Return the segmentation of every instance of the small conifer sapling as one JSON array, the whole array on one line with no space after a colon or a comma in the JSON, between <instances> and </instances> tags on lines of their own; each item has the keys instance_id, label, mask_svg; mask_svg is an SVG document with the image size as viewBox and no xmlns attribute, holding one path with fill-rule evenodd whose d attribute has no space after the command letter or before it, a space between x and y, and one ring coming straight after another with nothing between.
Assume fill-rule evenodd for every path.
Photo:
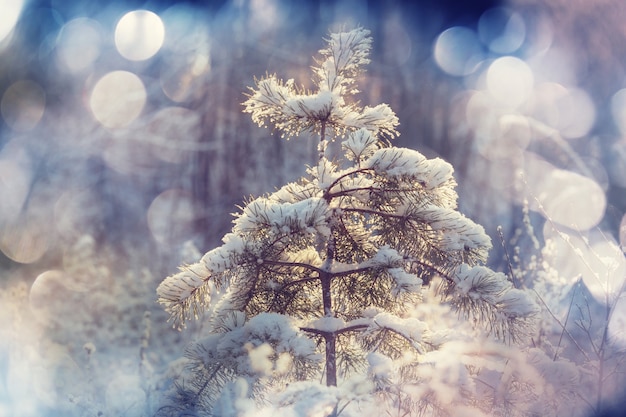
<instances>
[{"instance_id":1,"label":"small conifer sapling","mask_svg":"<svg viewBox=\"0 0 626 417\"><path fill-rule=\"evenodd\" d=\"M271 193L248 201L235 216L233 230L224 237L222 245L206 253L197 263L181 267L180 272L166 278L157 289L159 300L177 325L201 315L207 319L210 335L188 349L200 376L194 383L195 394L185 398L210 415L223 415L225 398L235 395L260 398L266 390L299 380L322 380L326 386L335 386L349 373L364 372L375 363L406 357L408 351L418 360L420 354L438 347L428 331L428 324L404 314L419 301L422 288L433 276L441 277L441 300L453 304L463 316L484 324L491 333L505 339L520 336L537 307L524 291L514 288L504 274L495 272L484 266L491 243L483 228L457 211L457 195L452 166L440 158L428 159L416 150L393 147L390 142L397 134L398 119L387 104L361 107L353 98L358 91L356 81L367 63L372 40L367 30L360 28L330 35L313 68L314 91L308 91L274 75L255 80L243 108L259 126L270 126L287 139L313 135L319 138L319 157L302 178ZM332 154L329 142L341 142L341 152ZM232 381L247 381L237 392Z\"/></svg>"}]
</instances>

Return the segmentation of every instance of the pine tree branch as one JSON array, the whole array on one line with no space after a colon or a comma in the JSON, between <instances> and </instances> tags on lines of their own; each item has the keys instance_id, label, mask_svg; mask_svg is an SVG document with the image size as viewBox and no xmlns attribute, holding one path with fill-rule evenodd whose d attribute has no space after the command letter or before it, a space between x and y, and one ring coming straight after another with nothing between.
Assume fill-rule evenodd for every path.
<instances>
[{"instance_id":1,"label":"pine tree branch","mask_svg":"<svg viewBox=\"0 0 626 417\"><path fill-rule=\"evenodd\" d=\"M418 188L383 188L370 186L368 187L359 187L347 189L343 189L336 192L332 192L328 191L326 195L331 199L336 197L349 196L353 193L361 191L369 191L373 193L377 192L384 193L404 193L402 194L418 192L424 191L422 185ZM338 181L336 181L328 187L328 190L331 190Z\"/></svg>"},{"instance_id":2,"label":"pine tree branch","mask_svg":"<svg viewBox=\"0 0 626 417\"><path fill-rule=\"evenodd\" d=\"M317 273L329 273L332 278L342 277L354 274L358 274L372 270L376 266L370 265L363 267L357 267L353 269L343 269L340 271L333 272L332 270L328 271L305 263L297 262L284 262L280 261L264 260L262 264L290 268L294 268L301 267ZM319 280L319 277L311 277L288 283L289 284L295 284L308 281Z\"/></svg>"},{"instance_id":3,"label":"pine tree branch","mask_svg":"<svg viewBox=\"0 0 626 417\"><path fill-rule=\"evenodd\" d=\"M273 311L275 306L279 299L280 295L284 294L287 289L293 286L297 286L308 282L319 281L319 276L314 276L293 281L283 284L278 290L274 291L274 296L270 305L268 308L268 311Z\"/></svg>"},{"instance_id":4,"label":"pine tree branch","mask_svg":"<svg viewBox=\"0 0 626 417\"><path fill-rule=\"evenodd\" d=\"M299 329L304 332L310 333L322 336L324 337L334 335L338 335L349 332L353 331L357 331L367 329L369 326L366 324L356 324L350 326L339 329L332 331L323 330L309 327L300 327Z\"/></svg>"},{"instance_id":5,"label":"pine tree branch","mask_svg":"<svg viewBox=\"0 0 626 417\"><path fill-rule=\"evenodd\" d=\"M325 197L332 198L337 196L330 192L330 190L343 180L343 179L360 173L373 172L373 168L359 168L359 169L345 173L336 178L328 187L325 193Z\"/></svg>"},{"instance_id":6,"label":"pine tree branch","mask_svg":"<svg viewBox=\"0 0 626 417\"><path fill-rule=\"evenodd\" d=\"M357 213L377 216L385 218L392 218L406 220L412 219L408 215L404 214L398 214L371 209L357 208L349 207L351 208L342 208L342 211L347 212L353 212ZM411 220L417 220L416 218Z\"/></svg>"},{"instance_id":7,"label":"pine tree branch","mask_svg":"<svg viewBox=\"0 0 626 417\"><path fill-rule=\"evenodd\" d=\"M399 336L408 342L419 354L423 354L425 353L423 348L417 344L417 342L408 336L399 331L398 330L388 326L381 326L376 323L379 327L381 329L383 329Z\"/></svg>"},{"instance_id":8,"label":"pine tree branch","mask_svg":"<svg viewBox=\"0 0 626 417\"><path fill-rule=\"evenodd\" d=\"M298 267L306 269L319 274L324 272L323 268L316 267L310 264L305 263L301 262L288 262L271 260L267 259L263 259L261 265L267 265L283 267L290 268L298 268ZM314 279L319 279L318 277Z\"/></svg>"}]
</instances>

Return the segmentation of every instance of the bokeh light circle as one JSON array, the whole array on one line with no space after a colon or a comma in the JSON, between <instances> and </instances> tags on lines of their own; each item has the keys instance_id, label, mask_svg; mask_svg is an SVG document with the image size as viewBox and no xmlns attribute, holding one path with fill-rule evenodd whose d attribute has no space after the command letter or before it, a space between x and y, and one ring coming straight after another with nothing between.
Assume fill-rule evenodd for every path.
<instances>
[{"instance_id":1,"label":"bokeh light circle","mask_svg":"<svg viewBox=\"0 0 626 417\"><path fill-rule=\"evenodd\" d=\"M201 18L195 11L195 9L186 4L179 3L169 8L160 15L167 30L162 53L163 64L160 70L160 81L163 92L173 101L181 103L187 101L199 99L206 91L206 75L211 69L212 62L211 57L211 40L208 27L200 22Z\"/></svg>"},{"instance_id":2,"label":"bokeh light circle","mask_svg":"<svg viewBox=\"0 0 626 417\"><path fill-rule=\"evenodd\" d=\"M619 291L626 276L626 259L622 251L617 244L605 235L598 231L591 231L584 235L562 231L556 231L551 224L546 223L543 233L544 239L553 241L553 245L550 251L546 253L544 259L551 265L558 270L560 276L571 282L581 278L585 286L597 301L604 304L610 304L615 301L615 297L619 295Z\"/></svg>"},{"instance_id":3,"label":"bokeh light circle","mask_svg":"<svg viewBox=\"0 0 626 417\"><path fill-rule=\"evenodd\" d=\"M162 67L160 77L161 87L166 96L173 101L180 103L200 97L204 92L203 83L206 81L204 76L211 68L210 52L207 44L206 46L200 46L193 51L177 52L172 54L164 60L167 64Z\"/></svg>"},{"instance_id":4,"label":"bokeh light circle","mask_svg":"<svg viewBox=\"0 0 626 417\"><path fill-rule=\"evenodd\" d=\"M542 214L556 224L565 226L574 230L585 231L597 226L603 218L607 204L605 193L602 188L596 181L573 172L565 170L555 169L544 175L542 180L538 185L534 193L542 206Z\"/></svg>"},{"instance_id":5,"label":"bokeh light circle","mask_svg":"<svg viewBox=\"0 0 626 417\"><path fill-rule=\"evenodd\" d=\"M587 135L594 125L596 117L595 105L587 92L578 88L568 88L566 94L559 98L556 104L561 114L558 125L554 126L566 138L578 138Z\"/></svg>"},{"instance_id":6,"label":"bokeh light circle","mask_svg":"<svg viewBox=\"0 0 626 417\"><path fill-rule=\"evenodd\" d=\"M615 123L623 135L626 135L626 88L621 89L614 94L611 99L611 112Z\"/></svg>"},{"instance_id":7,"label":"bokeh light circle","mask_svg":"<svg viewBox=\"0 0 626 417\"><path fill-rule=\"evenodd\" d=\"M23 0L0 0L0 43L11 33L17 22L21 13L23 5Z\"/></svg>"},{"instance_id":8,"label":"bokeh light circle","mask_svg":"<svg viewBox=\"0 0 626 417\"><path fill-rule=\"evenodd\" d=\"M476 136L476 146L478 151L486 158L492 160L502 159L515 160L519 158L530 142L531 136L531 131L527 117L511 114L505 114L494 120L489 125L482 128L481 134Z\"/></svg>"},{"instance_id":9,"label":"bokeh light circle","mask_svg":"<svg viewBox=\"0 0 626 417\"><path fill-rule=\"evenodd\" d=\"M102 211L102 201L100 201L97 193L93 189L87 188L83 189L69 188L60 193L53 207L54 224L57 232L60 236L69 240L76 240L85 234L95 235L104 228L104 221Z\"/></svg>"},{"instance_id":10,"label":"bokeh light circle","mask_svg":"<svg viewBox=\"0 0 626 417\"><path fill-rule=\"evenodd\" d=\"M613 308L608 327L609 336L610 340L617 344L622 348L626 347L626 294L623 294L617 301Z\"/></svg>"},{"instance_id":11,"label":"bokeh light circle","mask_svg":"<svg viewBox=\"0 0 626 417\"><path fill-rule=\"evenodd\" d=\"M0 103L0 111L3 118L9 127L16 131L25 131L30 130L38 124L44 114L46 103L46 94L40 85L33 81L29 80L20 80L12 84L5 92Z\"/></svg>"},{"instance_id":12,"label":"bokeh light circle","mask_svg":"<svg viewBox=\"0 0 626 417\"><path fill-rule=\"evenodd\" d=\"M29 302L31 311L39 322L46 325L56 322L60 319L54 309L54 300L63 299L67 289L64 284L67 279L63 271L57 270L48 270L37 276L31 287L29 294Z\"/></svg>"},{"instance_id":13,"label":"bokeh light circle","mask_svg":"<svg viewBox=\"0 0 626 417\"><path fill-rule=\"evenodd\" d=\"M192 194L186 190L178 189L169 189L158 195L151 203L147 213L147 220L150 231L157 242L164 244L175 244L189 239L193 232L193 227L197 212Z\"/></svg>"},{"instance_id":14,"label":"bokeh light circle","mask_svg":"<svg viewBox=\"0 0 626 417\"><path fill-rule=\"evenodd\" d=\"M148 59L155 55L159 50L163 44L165 36L165 30L164 25L160 17L151 11L145 10L136 10L126 14L121 18L116 26L115 33L115 44L120 54L127 59L134 61L140 61Z\"/></svg>"},{"instance_id":15,"label":"bokeh light circle","mask_svg":"<svg viewBox=\"0 0 626 417\"><path fill-rule=\"evenodd\" d=\"M588 273L583 275L583 280L585 284L595 298L602 302L607 302L610 304L619 291L626 276L626 259L618 245L611 241L604 240L592 246L590 252L588 263L596 274Z\"/></svg>"},{"instance_id":16,"label":"bokeh light circle","mask_svg":"<svg viewBox=\"0 0 626 417\"><path fill-rule=\"evenodd\" d=\"M534 78L533 73L530 68L525 62L518 58L510 56L506 56L496 60L488 67L486 81L488 90L495 99L504 106L511 108L516 108L523 104L529 98L534 86Z\"/></svg>"},{"instance_id":17,"label":"bokeh light circle","mask_svg":"<svg viewBox=\"0 0 626 417\"><path fill-rule=\"evenodd\" d=\"M23 149L19 148L11 153L8 150L16 147L5 145L5 149L0 156L0 197L0 219L4 222L12 222L18 218L29 193L33 176L33 169L31 160Z\"/></svg>"},{"instance_id":18,"label":"bokeh light circle","mask_svg":"<svg viewBox=\"0 0 626 417\"><path fill-rule=\"evenodd\" d=\"M621 220L619 231L619 236L621 247L623 251L626 251L626 214L624 214Z\"/></svg>"},{"instance_id":19,"label":"bokeh light circle","mask_svg":"<svg viewBox=\"0 0 626 417\"><path fill-rule=\"evenodd\" d=\"M29 264L38 261L47 252L50 244L45 226L39 219L21 217L0 230L0 249L7 257L16 262L24 264Z\"/></svg>"},{"instance_id":20,"label":"bokeh light circle","mask_svg":"<svg viewBox=\"0 0 626 417\"><path fill-rule=\"evenodd\" d=\"M561 84L553 82L543 82L536 86L532 95L532 113L533 117L558 131L560 135L566 138L579 138L589 133L596 120L596 110L595 105L587 92L581 89L573 87L567 87Z\"/></svg>"},{"instance_id":21,"label":"bokeh light circle","mask_svg":"<svg viewBox=\"0 0 626 417\"><path fill-rule=\"evenodd\" d=\"M77 18L65 24L59 34L56 47L57 58L62 66L72 72L78 72L89 68L100 55L101 51L102 36L100 26L98 22L92 19L86 18Z\"/></svg>"},{"instance_id":22,"label":"bokeh light circle","mask_svg":"<svg viewBox=\"0 0 626 417\"><path fill-rule=\"evenodd\" d=\"M475 32L467 27L456 26L443 31L437 38L434 45L434 58L439 67L448 74L456 76L463 76L468 75L475 71L478 66L483 59L482 47L478 38Z\"/></svg>"},{"instance_id":23,"label":"bokeh light circle","mask_svg":"<svg viewBox=\"0 0 626 417\"><path fill-rule=\"evenodd\" d=\"M201 117L199 113L183 107L165 107L157 112L148 125L147 129L150 134L151 139L150 143L155 150L156 157L164 161L175 163L181 163L188 159L190 152L197 150L202 134Z\"/></svg>"},{"instance_id":24,"label":"bokeh light circle","mask_svg":"<svg viewBox=\"0 0 626 417\"><path fill-rule=\"evenodd\" d=\"M147 93L144 85L137 75L126 71L114 71L105 75L97 82L92 91L90 99L90 107L95 118L104 126L108 128L117 128L126 126L139 116L146 102L147 97Z\"/></svg>"},{"instance_id":25,"label":"bokeh light circle","mask_svg":"<svg viewBox=\"0 0 626 417\"><path fill-rule=\"evenodd\" d=\"M520 14L507 8L497 7L485 11L481 16L478 23L478 35L481 41L492 51L499 54L509 54L514 52L520 48L523 44L526 36L526 26L524 21Z\"/></svg>"}]
</instances>

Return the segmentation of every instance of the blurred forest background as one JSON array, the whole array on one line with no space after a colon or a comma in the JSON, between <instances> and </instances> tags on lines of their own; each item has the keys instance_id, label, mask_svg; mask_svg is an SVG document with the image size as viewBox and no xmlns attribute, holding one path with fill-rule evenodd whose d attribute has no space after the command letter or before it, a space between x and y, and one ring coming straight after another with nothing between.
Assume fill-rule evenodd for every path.
<instances>
[{"instance_id":1,"label":"blurred forest background","mask_svg":"<svg viewBox=\"0 0 626 417\"><path fill-rule=\"evenodd\" d=\"M598 257L616 258L616 279L623 279L626 269L621 252L612 249L626 246L626 3L620 0L402 1L345 0L331 1L243 0L182 2L138 1L85 2L58 0L0 0L0 417L40 415L77 404L85 410L92 406L78 390L79 381L92 381L93 396L104 391L112 404L125 405L119 387L138 387L179 356L193 332L174 332L156 302L155 287L182 262L191 261L218 244L231 225L231 215L248 195L260 195L299 177L316 158L315 144L305 137L287 142L252 123L241 107L247 87L266 72L309 86L312 60L329 31L359 25L371 30L374 42L370 65L359 81L362 104L388 103L399 117L401 135L394 144L446 159L455 167L461 212L484 226L494 243L490 267L509 272L501 238L521 263L533 239L522 240L525 207L541 245L556 227L578 237L614 245ZM571 286L584 273L572 266L571 257L584 255L567 246L553 262ZM592 283L584 283L595 297Z\"/></svg>"}]
</instances>

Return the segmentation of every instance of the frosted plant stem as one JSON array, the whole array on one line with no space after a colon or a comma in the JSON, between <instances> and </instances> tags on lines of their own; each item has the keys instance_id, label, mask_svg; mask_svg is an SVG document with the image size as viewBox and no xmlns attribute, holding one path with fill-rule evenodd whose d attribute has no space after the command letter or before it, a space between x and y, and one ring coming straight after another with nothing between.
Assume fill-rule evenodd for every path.
<instances>
[{"instance_id":1,"label":"frosted plant stem","mask_svg":"<svg viewBox=\"0 0 626 417\"><path fill-rule=\"evenodd\" d=\"M587 361L589 361L589 357L585 351L578 343L571 333L567 330L562 322L556 317L547 304L539 294L536 290L532 289L536 296L546 309L546 310L550 315L559 325L563 331L577 348L583 355Z\"/></svg>"},{"instance_id":2,"label":"frosted plant stem","mask_svg":"<svg viewBox=\"0 0 626 417\"><path fill-rule=\"evenodd\" d=\"M510 276L511 274L511 280L516 288L521 288L521 283L519 279L516 279L513 269L512 263L507 247L505 243L504 237L502 229L502 226L497 226L497 231L507 260Z\"/></svg>"},{"instance_id":3,"label":"frosted plant stem","mask_svg":"<svg viewBox=\"0 0 626 417\"><path fill-rule=\"evenodd\" d=\"M606 314L603 332L599 350L599 371L598 380L597 403L597 408L601 410L602 400L601 396L603 383L605 378L604 369L606 350L606 346L608 342L608 335L609 325L616 305L619 299L620 294L622 294L626 286L626 280L622 282L621 287L614 300L611 303L608 287L605 294Z\"/></svg>"},{"instance_id":4,"label":"frosted plant stem","mask_svg":"<svg viewBox=\"0 0 626 417\"><path fill-rule=\"evenodd\" d=\"M575 294L575 290L580 286L582 278L579 278L576 284L575 289L572 293L571 297L570 302L566 316L564 326L563 324L562 329L554 356L553 361L557 361L558 354L562 341L569 318L570 314L573 304Z\"/></svg>"}]
</instances>

